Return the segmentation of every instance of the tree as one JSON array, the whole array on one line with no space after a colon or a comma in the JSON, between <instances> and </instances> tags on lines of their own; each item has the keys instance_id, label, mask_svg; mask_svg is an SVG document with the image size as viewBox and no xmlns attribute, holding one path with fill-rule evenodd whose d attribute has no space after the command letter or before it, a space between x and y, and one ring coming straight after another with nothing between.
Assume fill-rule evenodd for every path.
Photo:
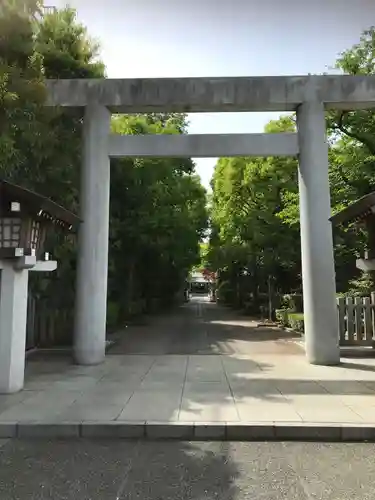
<instances>
[{"instance_id":1,"label":"tree","mask_svg":"<svg viewBox=\"0 0 375 500\"><path fill-rule=\"evenodd\" d=\"M251 280L253 289L250 295L254 303L257 288L263 283L267 274L275 277L279 290L300 288L299 201L297 182L297 165L294 159L266 158L220 160L216 167L212 183L213 192L211 216L212 231L209 255L212 267L220 269L227 290L226 299L235 304L245 269ZM327 116L328 137L330 146L329 152L331 197L333 212L339 211L352 202L375 189L375 119L372 110L328 111ZM355 266L355 258L358 253L362 253L366 245L366 234L356 227L335 229L335 247L337 290L343 293L351 287L362 292L370 287L368 276L361 277ZM363 33L359 43L341 54L337 61L336 67L349 74L375 74L375 29L371 28ZM282 117L266 126L266 132L294 131L294 117ZM242 295L249 294L249 289L244 289Z\"/></svg>"},{"instance_id":2,"label":"tree","mask_svg":"<svg viewBox=\"0 0 375 500\"><path fill-rule=\"evenodd\" d=\"M43 80L42 57L35 51L34 26L34 16L37 11L38 3L32 3L4 1L1 6L0 29L0 168L2 175L11 176L30 168L29 151L40 154L42 137L47 131L43 121L45 111L43 106L45 99L45 90ZM29 7L26 11L23 6Z\"/></svg>"},{"instance_id":3,"label":"tree","mask_svg":"<svg viewBox=\"0 0 375 500\"><path fill-rule=\"evenodd\" d=\"M375 189L375 118L372 110L357 110L355 111L332 111L328 113L327 122L330 138L333 143L330 153L330 176L332 195L332 203L334 211L338 211L359 198L369 193ZM362 282L371 283L366 276L358 280L361 274L355 267L355 254L362 254L366 246L366 235L360 228L352 227L350 228L339 228L335 230L335 249L338 290L344 291L351 287L357 288L357 284ZM375 29L372 27L363 33L358 44L343 52L339 57L335 66L346 74L358 75L375 74ZM374 289L374 282L367 290Z\"/></svg>"},{"instance_id":4,"label":"tree","mask_svg":"<svg viewBox=\"0 0 375 500\"><path fill-rule=\"evenodd\" d=\"M10 1L4 4L0 24L0 54L1 74L0 85L1 111L0 168L4 177L42 193L75 211L79 208L79 175L81 159L82 110L65 108L57 109L45 107L45 78L102 78L106 69L98 58L98 45L89 35L85 27L77 22L75 11L69 8L54 11L42 16L37 4L18 2L14 6ZM131 314L172 303L190 269L199 259L199 242L204 235L207 224L206 197L190 159L128 159L114 160L111 165L111 192L108 306L110 326L116 326ZM76 244L55 233L47 242L48 248L59 261L58 271L48 278L34 277L31 284L34 293L48 301L49 307L73 311L75 274ZM116 133L186 133L187 125L186 114L155 114L113 117L112 128Z\"/></svg>"},{"instance_id":5,"label":"tree","mask_svg":"<svg viewBox=\"0 0 375 500\"><path fill-rule=\"evenodd\" d=\"M111 199L110 256L110 298L113 303L121 304L121 310L125 315L141 308L154 307L155 303L170 303L183 284L190 269L199 259L199 241L204 235L207 219L205 192L194 172L194 165L191 160L169 158L165 159L138 159L134 160L126 159L112 161ZM168 133L176 134L185 131L185 115L147 115L117 116L112 123L113 132L125 134Z\"/></svg>"},{"instance_id":6,"label":"tree","mask_svg":"<svg viewBox=\"0 0 375 500\"><path fill-rule=\"evenodd\" d=\"M259 291L265 291L270 276L278 280L280 288L299 287L299 273L300 259L298 253L298 228L283 224L288 215L288 197L297 191L297 167L295 159L273 158L225 158L218 161L212 183L213 194L211 216L215 230L212 236L210 256L227 281L227 290L232 290L232 302L242 306L251 295L254 308L258 307ZM293 131L295 126L292 118L283 117L278 121L272 121L267 125L265 130L270 133Z\"/></svg>"}]
</instances>

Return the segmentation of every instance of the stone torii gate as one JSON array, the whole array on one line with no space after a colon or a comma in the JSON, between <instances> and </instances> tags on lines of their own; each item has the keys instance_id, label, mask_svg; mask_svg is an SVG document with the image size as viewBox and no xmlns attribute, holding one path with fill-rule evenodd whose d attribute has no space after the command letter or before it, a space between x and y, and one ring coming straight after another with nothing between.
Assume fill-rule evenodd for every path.
<instances>
[{"instance_id":1,"label":"stone torii gate","mask_svg":"<svg viewBox=\"0 0 375 500\"><path fill-rule=\"evenodd\" d=\"M86 365L95 364L104 361L105 353L110 177L110 157L138 156L207 157L234 156L294 156L299 158L299 183L302 263L306 351L308 361L313 364L330 365L338 364L340 360L335 292L335 279L328 170L328 148L326 140L325 109L334 108L344 110L375 108L375 76L325 76L314 76L151 79L51 80L47 83L49 94L48 106L84 107L83 154L81 193L81 215L83 222L80 228L74 348L76 362ZM269 111L297 111L298 134L264 134L120 136L110 134L110 113L189 112L227 112Z\"/></svg>"}]
</instances>

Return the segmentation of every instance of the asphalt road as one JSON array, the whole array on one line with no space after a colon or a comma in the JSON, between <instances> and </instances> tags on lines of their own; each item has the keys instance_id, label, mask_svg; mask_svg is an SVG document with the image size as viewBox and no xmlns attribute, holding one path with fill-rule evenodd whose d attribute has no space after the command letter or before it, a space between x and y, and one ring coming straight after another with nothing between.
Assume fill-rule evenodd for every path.
<instances>
[{"instance_id":1,"label":"asphalt road","mask_svg":"<svg viewBox=\"0 0 375 500\"><path fill-rule=\"evenodd\" d=\"M55 442L27 441L23 442L14 440L3 443L0 449L0 500L239 500L324 500L373 500L375 496L375 475L374 445L370 444L261 443L212 443L89 441L59 441Z\"/></svg>"},{"instance_id":2,"label":"asphalt road","mask_svg":"<svg viewBox=\"0 0 375 500\"><path fill-rule=\"evenodd\" d=\"M247 317L241 317L235 312L210 302L203 296L196 296L187 304L167 314L148 318L143 324L133 325L119 332L116 336L116 344L109 350L109 354L135 354L158 355L179 354L184 355L205 354L236 354L273 353L302 354L301 349L294 343L290 341L293 335L276 328L258 328L256 323Z\"/></svg>"}]
</instances>

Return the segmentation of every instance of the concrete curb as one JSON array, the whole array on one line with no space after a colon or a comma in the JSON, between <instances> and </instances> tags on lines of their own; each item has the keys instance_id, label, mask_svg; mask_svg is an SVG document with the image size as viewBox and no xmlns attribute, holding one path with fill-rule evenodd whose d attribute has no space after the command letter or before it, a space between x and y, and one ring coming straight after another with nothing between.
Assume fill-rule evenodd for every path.
<instances>
[{"instance_id":1,"label":"concrete curb","mask_svg":"<svg viewBox=\"0 0 375 500\"><path fill-rule=\"evenodd\" d=\"M14 422L0 423L0 438L39 439L59 439L76 438L99 439L104 438L127 439L171 440L232 441L294 441L339 442L362 441L375 442L375 424L304 423L290 422L250 422L246 423L198 422L125 422L118 421L97 422L26 422L20 423Z\"/></svg>"}]
</instances>

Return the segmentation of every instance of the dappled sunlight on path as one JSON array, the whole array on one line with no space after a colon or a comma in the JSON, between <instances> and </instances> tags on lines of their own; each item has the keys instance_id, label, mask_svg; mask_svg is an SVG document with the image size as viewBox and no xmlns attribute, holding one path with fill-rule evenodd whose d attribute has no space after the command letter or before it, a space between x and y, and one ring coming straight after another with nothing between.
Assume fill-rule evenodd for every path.
<instances>
[{"instance_id":1,"label":"dappled sunlight on path","mask_svg":"<svg viewBox=\"0 0 375 500\"><path fill-rule=\"evenodd\" d=\"M375 359L345 359L342 365L335 367L307 365L302 348L289 335L277 328L258 327L255 321L239 316L228 310L202 300L195 300L168 315L153 318L148 324L130 327L118 336L118 343L110 351L102 365L88 367L72 365L70 359L62 357L34 356L27 363L25 391L11 396L0 396L0 422L18 421L61 422L65 421L172 422L304 422L375 423Z\"/></svg>"}]
</instances>

